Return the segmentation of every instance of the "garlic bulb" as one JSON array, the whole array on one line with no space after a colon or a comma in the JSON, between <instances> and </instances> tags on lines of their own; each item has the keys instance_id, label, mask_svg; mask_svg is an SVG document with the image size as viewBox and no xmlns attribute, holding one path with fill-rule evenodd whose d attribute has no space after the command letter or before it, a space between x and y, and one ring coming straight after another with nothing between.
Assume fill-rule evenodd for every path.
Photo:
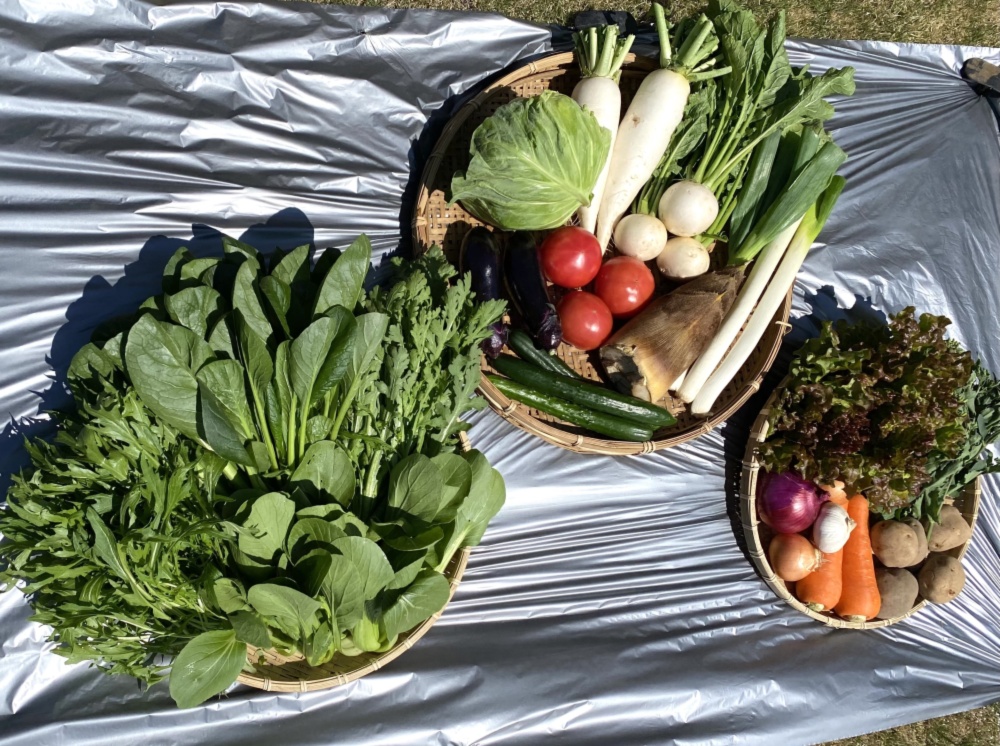
<instances>
[{"instance_id":1,"label":"garlic bulb","mask_svg":"<svg viewBox=\"0 0 1000 746\"><path fill-rule=\"evenodd\" d=\"M813 526L812 536L814 545L822 552L826 554L831 554L843 549L851 532L855 527L856 523L841 506L831 502L825 502L822 506Z\"/></svg>"}]
</instances>

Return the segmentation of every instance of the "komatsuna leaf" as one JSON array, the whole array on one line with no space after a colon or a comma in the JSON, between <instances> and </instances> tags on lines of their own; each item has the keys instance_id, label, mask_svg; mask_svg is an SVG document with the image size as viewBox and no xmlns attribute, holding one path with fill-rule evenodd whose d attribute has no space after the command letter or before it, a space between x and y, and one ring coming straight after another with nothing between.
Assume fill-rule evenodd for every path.
<instances>
[{"instance_id":1,"label":"komatsuna leaf","mask_svg":"<svg viewBox=\"0 0 1000 746\"><path fill-rule=\"evenodd\" d=\"M238 640L262 650L268 650L271 646L271 642L266 625L260 617L252 611L241 610L230 615L229 619Z\"/></svg>"},{"instance_id":2,"label":"komatsuna leaf","mask_svg":"<svg viewBox=\"0 0 1000 746\"><path fill-rule=\"evenodd\" d=\"M443 477L440 470L432 460L422 454L413 454L400 461L392 470L389 481L389 506L395 509L394 515L403 514L415 517L431 524L446 505Z\"/></svg>"},{"instance_id":3,"label":"komatsuna leaf","mask_svg":"<svg viewBox=\"0 0 1000 746\"><path fill-rule=\"evenodd\" d=\"M295 503L282 493L272 492L258 497L253 503L247 516L243 523L244 527L251 530L256 536L241 533L238 540L238 548L251 557L271 562L277 553L282 549L295 513Z\"/></svg>"},{"instance_id":4,"label":"komatsuna leaf","mask_svg":"<svg viewBox=\"0 0 1000 746\"><path fill-rule=\"evenodd\" d=\"M271 273L272 276L290 287L296 283L308 282L310 278L309 253L309 245L303 245L294 249L283 257Z\"/></svg>"},{"instance_id":5,"label":"komatsuna leaf","mask_svg":"<svg viewBox=\"0 0 1000 746\"><path fill-rule=\"evenodd\" d=\"M384 612L383 619L387 638L391 640L398 635L411 629L443 609L450 597L450 587L448 581L442 574L429 570L425 570L419 574L410 586L406 588Z\"/></svg>"},{"instance_id":6,"label":"komatsuna leaf","mask_svg":"<svg viewBox=\"0 0 1000 746\"><path fill-rule=\"evenodd\" d=\"M546 91L537 96L516 99L502 106L474 131L470 150L471 160L466 172L456 174L452 180L450 200L459 203L478 219L507 230L542 230L562 226L580 206L590 204L594 185L604 165L610 146L610 133L599 124L591 112L581 107L571 97L552 91Z\"/></svg>"},{"instance_id":7,"label":"komatsuna leaf","mask_svg":"<svg viewBox=\"0 0 1000 746\"><path fill-rule=\"evenodd\" d=\"M362 296L364 281L370 267L372 251L371 243L366 235L362 234L344 251L328 271L319 288L313 313L314 317L324 314L333 306L341 306L352 312Z\"/></svg>"},{"instance_id":8,"label":"komatsuna leaf","mask_svg":"<svg viewBox=\"0 0 1000 746\"><path fill-rule=\"evenodd\" d=\"M309 445L289 479L289 486L300 489L313 504L335 502L345 507L349 505L354 494L356 476L350 458L338 444L328 440L322 440Z\"/></svg>"},{"instance_id":9,"label":"komatsuna leaf","mask_svg":"<svg viewBox=\"0 0 1000 746\"><path fill-rule=\"evenodd\" d=\"M207 338L208 343L218 358L236 359L236 346L234 342L229 320L230 316L229 312L219 316L209 331Z\"/></svg>"},{"instance_id":10,"label":"komatsuna leaf","mask_svg":"<svg viewBox=\"0 0 1000 746\"><path fill-rule=\"evenodd\" d=\"M190 640L173 662L169 681L170 694L180 708L192 707L225 690L235 682L246 661L247 655L246 645L238 640L232 629L204 632Z\"/></svg>"},{"instance_id":11,"label":"komatsuna leaf","mask_svg":"<svg viewBox=\"0 0 1000 746\"><path fill-rule=\"evenodd\" d=\"M287 338L291 335L288 319L288 315L291 305L291 290L289 286L277 278L270 276L261 277L259 284L261 291L267 301L270 308Z\"/></svg>"},{"instance_id":12,"label":"komatsuna leaf","mask_svg":"<svg viewBox=\"0 0 1000 746\"><path fill-rule=\"evenodd\" d=\"M379 546L374 542L368 539L359 537L347 537L335 540L334 545L355 567L362 581L362 594L365 601L371 600L390 583L395 573L391 565Z\"/></svg>"},{"instance_id":13,"label":"komatsuna leaf","mask_svg":"<svg viewBox=\"0 0 1000 746\"><path fill-rule=\"evenodd\" d=\"M209 287L200 285L192 287L185 288L171 295L166 295L164 299L167 311L174 322L189 329L202 338L207 338L208 332L211 325L223 310L222 298L218 292Z\"/></svg>"},{"instance_id":14,"label":"komatsuna leaf","mask_svg":"<svg viewBox=\"0 0 1000 746\"><path fill-rule=\"evenodd\" d=\"M262 303L254 267L250 262L246 262L240 266L237 272L232 293L232 302L233 308L239 311L244 321L261 339L266 340L270 339L273 329Z\"/></svg>"},{"instance_id":15,"label":"komatsuna leaf","mask_svg":"<svg viewBox=\"0 0 1000 746\"><path fill-rule=\"evenodd\" d=\"M322 606L318 601L293 588L275 584L265 583L252 586L248 593L249 604L267 621L271 621L279 629L289 634L295 639L302 639L316 629L319 623L318 614Z\"/></svg>"},{"instance_id":16,"label":"komatsuna leaf","mask_svg":"<svg viewBox=\"0 0 1000 746\"><path fill-rule=\"evenodd\" d=\"M256 435L249 404L246 397L245 370L236 360L217 360L206 365L198 372L200 413L200 432L213 451L228 459L244 465L256 468L256 461L244 444Z\"/></svg>"},{"instance_id":17,"label":"komatsuna leaf","mask_svg":"<svg viewBox=\"0 0 1000 746\"><path fill-rule=\"evenodd\" d=\"M289 375L292 388L299 401L310 405L318 399L319 395L343 378L349 364L355 324L353 316L344 309L334 307L329 315L320 317L312 323L296 338L292 340L289 355ZM322 392L316 384L322 370L326 379ZM327 365L328 358L332 359Z\"/></svg>"},{"instance_id":18,"label":"komatsuna leaf","mask_svg":"<svg viewBox=\"0 0 1000 746\"><path fill-rule=\"evenodd\" d=\"M195 440L199 439L198 422L198 384L195 374L202 365L214 356L208 344L186 328L158 321L147 314L140 318L129 332L125 347L126 369L143 404L161 419Z\"/></svg>"}]
</instances>

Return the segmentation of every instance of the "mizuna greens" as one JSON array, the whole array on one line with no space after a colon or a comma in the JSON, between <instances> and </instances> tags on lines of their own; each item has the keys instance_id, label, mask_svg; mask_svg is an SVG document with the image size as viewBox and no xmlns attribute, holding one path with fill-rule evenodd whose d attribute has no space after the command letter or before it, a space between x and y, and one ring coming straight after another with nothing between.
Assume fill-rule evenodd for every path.
<instances>
[{"instance_id":1,"label":"mizuna greens","mask_svg":"<svg viewBox=\"0 0 1000 746\"><path fill-rule=\"evenodd\" d=\"M455 453L461 413L474 407L480 344L504 309L502 303L474 303L467 276L457 280L438 249L411 263L398 265L394 286L366 296L363 287L372 251L364 236L338 256L328 251L313 266L308 246L266 257L244 243L225 238L223 257L195 258L183 248L166 265L162 293L145 302L135 317L103 329L75 356L68 373L76 408L56 416L60 429L54 443L28 443L33 468L16 477L0 516L0 581L27 593L38 621L51 625L57 653L150 683L165 677L171 655L170 690L180 707L192 706L224 690L252 663L247 648L299 654L314 666L341 655L389 649L401 635L442 609L450 594L443 571L459 548L476 544L504 500L503 480L479 452Z\"/></svg>"}]
</instances>

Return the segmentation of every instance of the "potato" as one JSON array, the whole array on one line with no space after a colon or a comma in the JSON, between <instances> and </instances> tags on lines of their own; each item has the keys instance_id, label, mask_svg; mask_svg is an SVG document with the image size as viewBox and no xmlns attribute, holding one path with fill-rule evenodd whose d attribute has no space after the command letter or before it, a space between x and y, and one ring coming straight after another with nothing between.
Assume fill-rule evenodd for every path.
<instances>
[{"instance_id":1,"label":"potato","mask_svg":"<svg viewBox=\"0 0 1000 746\"><path fill-rule=\"evenodd\" d=\"M931 552L941 552L950 550L967 542L971 536L972 530L959 510L950 504L941 508L940 517L940 523L933 526L928 543Z\"/></svg>"},{"instance_id":2,"label":"potato","mask_svg":"<svg viewBox=\"0 0 1000 746\"><path fill-rule=\"evenodd\" d=\"M960 561L946 554L931 553L920 572L918 578L920 595L932 603L946 603L954 599L963 589L965 582L965 574Z\"/></svg>"},{"instance_id":3,"label":"potato","mask_svg":"<svg viewBox=\"0 0 1000 746\"><path fill-rule=\"evenodd\" d=\"M907 566L911 568L920 564L927 558L929 551L927 536L925 527L916 519L911 517L904 520L903 522L911 527L917 535L919 545L918 554L914 562Z\"/></svg>"},{"instance_id":4,"label":"potato","mask_svg":"<svg viewBox=\"0 0 1000 746\"><path fill-rule=\"evenodd\" d=\"M898 568L907 567L915 563L919 550L919 540L914 530L908 524L890 520L876 523L871 528L870 536L873 552L882 564L887 567Z\"/></svg>"},{"instance_id":5,"label":"potato","mask_svg":"<svg viewBox=\"0 0 1000 746\"><path fill-rule=\"evenodd\" d=\"M876 578L881 598L881 607L876 617L882 619L888 619L901 616L912 609L916 600L919 590L919 585L915 576L906 569L898 568L877 568L876 573Z\"/></svg>"}]
</instances>

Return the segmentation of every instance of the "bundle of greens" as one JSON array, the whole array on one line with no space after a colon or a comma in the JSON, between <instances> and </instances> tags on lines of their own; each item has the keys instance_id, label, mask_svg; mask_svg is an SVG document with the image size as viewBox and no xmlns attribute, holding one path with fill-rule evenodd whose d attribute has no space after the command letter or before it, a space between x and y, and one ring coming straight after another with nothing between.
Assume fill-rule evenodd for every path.
<instances>
[{"instance_id":1,"label":"bundle of greens","mask_svg":"<svg viewBox=\"0 0 1000 746\"><path fill-rule=\"evenodd\" d=\"M823 99L835 94L850 95L854 92L853 68L832 69L813 77L807 69L793 70L785 50L785 13L779 12L770 24L760 25L752 13L731 0L711 0L708 13L720 41L720 63L732 69L727 75L704 81L690 96L683 121L653 176L636 200L634 211L657 215L662 195L677 178L707 187L715 196L720 207L717 216L703 236L706 244L720 237L738 203L744 199L744 183L751 155L760 143L791 128L821 124L833 115L833 106ZM815 166L817 185L812 198L803 201L811 205L841 164L832 160L822 168ZM752 259L756 252L730 243L730 264L742 264ZM796 167L800 168L820 154L822 148ZM769 238L755 247L759 250Z\"/></svg>"},{"instance_id":2,"label":"bundle of greens","mask_svg":"<svg viewBox=\"0 0 1000 746\"><path fill-rule=\"evenodd\" d=\"M180 706L192 706L225 689L254 661L249 650L273 649L319 666L334 656L386 650L404 633L439 611L449 599L449 583L442 573L460 548L475 545L504 501L503 480L479 452L456 453L461 413L473 407L480 344L503 311L502 303L475 304L467 277L457 280L438 249L413 263L399 265L395 286L366 298L363 287L372 251L364 236L339 255L328 251L313 266L306 246L266 259L249 245L225 238L223 257L195 258L183 248L167 263L163 293L146 301L136 316L104 329L74 357L68 373L76 409L60 415L57 441L28 444L34 468L15 479L0 517L0 583L23 587L39 621L51 625L57 653L151 683L163 678L171 655L170 691Z\"/></svg>"},{"instance_id":3,"label":"bundle of greens","mask_svg":"<svg viewBox=\"0 0 1000 746\"><path fill-rule=\"evenodd\" d=\"M1000 383L953 340L945 338L948 318L924 314L916 319L912 306L891 317L888 326L873 323L825 324L819 337L808 341L796 355L787 381L770 413L768 436L759 449L763 467L772 472L792 471L823 485L842 479L849 491L865 493L873 509L885 517L938 519L943 502L981 473L1000 470L1000 464L985 448L1000 437Z\"/></svg>"}]
</instances>

